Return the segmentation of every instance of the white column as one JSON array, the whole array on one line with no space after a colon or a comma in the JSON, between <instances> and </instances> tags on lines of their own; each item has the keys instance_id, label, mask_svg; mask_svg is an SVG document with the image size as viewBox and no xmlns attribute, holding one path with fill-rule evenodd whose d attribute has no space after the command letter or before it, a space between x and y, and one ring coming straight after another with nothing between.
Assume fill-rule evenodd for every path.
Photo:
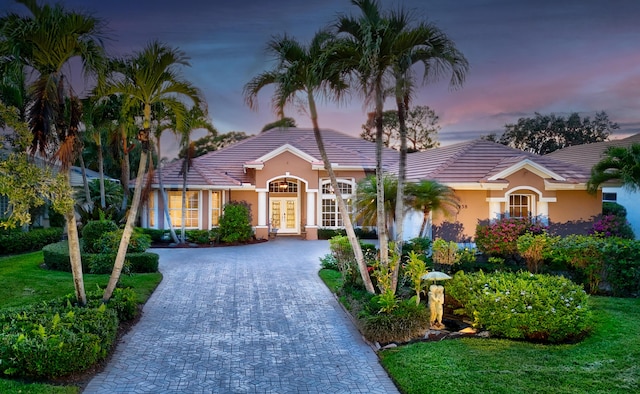
<instances>
[{"instance_id":1,"label":"white column","mask_svg":"<svg viewBox=\"0 0 640 394\"><path fill-rule=\"evenodd\" d=\"M489 203L489 218L490 220L494 220L500 217L501 211L501 202L496 200L490 200Z\"/></svg>"},{"instance_id":2,"label":"white column","mask_svg":"<svg viewBox=\"0 0 640 394\"><path fill-rule=\"evenodd\" d=\"M537 204L537 215L541 220L543 224L548 225L549 210L548 209L548 202L546 201L539 201Z\"/></svg>"},{"instance_id":3,"label":"white column","mask_svg":"<svg viewBox=\"0 0 640 394\"><path fill-rule=\"evenodd\" d=\"M266 191L259 190L258 193L258 226L267 226L267 217L268 213L267 208L267 195Z\"/></svg>"},{"instance_id":4,"label":"white column","mask_svg":"<svg viewBox=\"0 0 640 394\"><path fill-rule=\"evenodd\" d=\"M315 212L316 204L315 200L316 192L314 191L307 191L306 196L307 196L306 207L307 208L306 221L307 221L306 226L315 226Z\"/></svg>"}]
</instances>

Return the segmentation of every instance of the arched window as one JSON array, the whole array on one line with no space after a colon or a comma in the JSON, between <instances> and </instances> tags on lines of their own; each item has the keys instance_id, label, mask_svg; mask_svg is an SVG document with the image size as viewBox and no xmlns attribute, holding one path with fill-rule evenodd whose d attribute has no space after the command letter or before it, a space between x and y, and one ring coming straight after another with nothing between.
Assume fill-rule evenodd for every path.
<instances>
[{"instance_id":1,"label":"arched window","mask_svg":"<svg viewBox=\"0 0 640 394\"><path fill-rule=\"evenodd\" d=\"M334 228L339 227L343 227L344 223L339 211L335 194L333 188L328 180L322 182L321 193L321 226ZM338 187L345 202L348 213L350 216L353 209L353 197L354 187L353 182L344 180L338 180Z\"/></svg>"}]
</instances>

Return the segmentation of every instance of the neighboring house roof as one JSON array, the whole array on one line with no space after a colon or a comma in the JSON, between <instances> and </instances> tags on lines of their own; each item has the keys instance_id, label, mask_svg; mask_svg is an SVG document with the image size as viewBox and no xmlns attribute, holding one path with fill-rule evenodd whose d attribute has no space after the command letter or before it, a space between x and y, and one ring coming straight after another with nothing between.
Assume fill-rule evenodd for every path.
<instances>
[{"instance_id":1,"label":"neighboring house roof","mask_svg":"<svg viewBox=\"0 0 640 394\"><path fill-rule=\"evenodd\" d=\"M312 129L288 128L276 128L261 133L219 150L210 152L193 160L191 169L187 174L187 184L194 185L225 187L237 187L253 181L246 170L250 168L261 169L265 162L283 152L290 152L309 162L313 169L323 169L323 164ZM334 130L323 129L321 133L329 159L336 170L344 170L357 169L374 170L376 165L375 158L375 144ZM175 160L162 169L163 184L167 187L182 185L182 177L181 173L182 160ZM397 152L385 147L383 156L385 165L389 165L396 160ZM158 184L157 171L153 183Z\"/></svg>"},{"instance_id":2,"label":"neighboring house roof","mask_svg":"<svg viewBox=\"0 0 640 394\"><path fill-rule=\"evenodd\" d=\"M83 184L82 172L81 168L73 165L70 169L70 183L72 187L83 187L84 183ZM99 179L100 177L99 172L88 169L84 169L88 180L90 182L95 179ZM105 175L104 177L105 181L109 181L113 182L120 183L120 180L116 179L110 177Z\"/></svg>"},{"instance_id":3,"label":"neighboring house roof","mask_svg":"<svg viewBox=\"0 0 640 394\"><path fill-rule=\"evenodd\" d=\"M553 183L575 184L584 183L589 179L589 172L583 168L546 157L511 148L504 145L480 139L447 146L409 154L407 158L407 181L415 181L426 179L432 179L450 185L504 183L504 178L522 168L527 168ZM397 173L397 163L389 169Z\"/></svg>"},{"instance_id":4,"label":"neighboring house roof","mask_svg":"<svg viewBox=\"0 0 640 394\"><path fill-rule=\"evenodd\" d=\"M544 156L557 160L576 165L581 166L590 170L596 164L603 158L604 151L611 146L628 147L635 143L640 143L640 133L621 139L607 141L573 146L572 146L557 150Z\"/></svg>"}]
</instances>

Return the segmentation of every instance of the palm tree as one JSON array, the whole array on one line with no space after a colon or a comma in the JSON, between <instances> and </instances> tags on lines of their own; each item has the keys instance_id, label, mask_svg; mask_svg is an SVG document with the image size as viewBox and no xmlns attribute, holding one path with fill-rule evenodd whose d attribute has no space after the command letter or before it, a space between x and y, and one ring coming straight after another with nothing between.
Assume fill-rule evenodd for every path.
<instances>
[{"instance_id":1,"label":"palm tree","mask_svg":"<svg viewBox=\"0 0 640 394\"><path fill-rule=\"evenodd\" d=\"M35 78L29 86L29 91L26 118L33 136L32 153L39 152L45 157L50 157L49 152L52 140L56 139L58 144L54 157L60 161L62 169L69 185L69 170L78 152L78 137L81 112L79 100L74 94L64 70L70 70L69 64L72 59L80 58L82 62L82 70L86 73L96 72L104 65L104 53L102 43L102 22L95 17L75 12L68 12L61 5L49 6L38 6L35 0L20 0L32 15L25 17L14 14L6 15L0 22L0 34L3 44L0 55L2 70L13 69L29 70L35 72ZM69 248L75 293L78 303L82 305L86 304L86 297L83 280L79 241L74 210L72 205L65 214L69 241Z\"/></svg>"},{"instance_id":2,"label":"palm tree","mask_svg":"<svg viewBox=\"0 0 640 394\"><path fill-rule=\"evenodd\" d=\"M389 262L388 245L388 236L386 232L384 205L385 199L383 185L384 170L383 165L383 113L388 71L393 63L395 55L392 44L398 31L395 26L391 25L392 20L384 17L380 12L377 1L371 0L351 0L352 4L360 8L361 16L357 18L344 16L339 18L336 24L337 31L345 36L345 41L338 56L342 69L355 71L360 86L366 101L373 104L376 130L376 184L378 185L376 202L377 212L377 223L381 263L387 266Z\"/></svg>"},{"instance_id":3,"label":"palm tree","mask_svg":"<svg viewBox=\"0 0 640 394\"><path fill-rule=\"evenodd\" d=\"M400 145L396 214L396 251L401 252L403 238L404 206L404 187L406 176L407 134L406 118L414 85L413 66L418 63L423 64L423 83L437 80L445 73L451 73L450 87L457 87L462 84L469 66L467 60L456 48L454 44L442 31L432 24L422 23L414 27L409 25L409 18L403 10L391 13L391 25L400 29L395 38L393 51L396 55L391 67L395 85L395 97L399 127Z\"/></svg>"},{"instance_id":4,"label":"palm tree","mask_svg":"<svg viewBox=\"0 0 640 394\"><path fill-rule=\"evenodd\" d=\"M330 160L327 154L319 126L315 97L318 93L339 101L346 90L347 86L343 78L343 71L338 68L334 68L328 60L335 43L334 37L326 31L319 31L313 38L308 46L304 46L294 39L285 35L271 40L268 45L268 51L277 59L277 64L273 70L265 72L255 77L245 86L244 90L247 103L252 108L256 108L257 104L256 98L259 91L264 87L270 85L275 85L275 92L272 101L275 112L281 114L285 105L294 102L299 94L306 100L311 120L313 125L314 135L325 169L329 175L331 185L336 194L338 208L357 262L360 273L367 291L374 293L375 289L371 281L360 245L356 235L343 198Z\"/></svg>"},{"instance_id":5,"label":"palm tree","mask_svg":"<svg viewBox=\"0 0 640 394\"><path fill-rule=\"evenodd\" d=\"M362 179L358 182L355 201L355 218L366 226L375 226L377 223L377 209L376 205L377 195L377 177L373 174ZM395 208L397 204L396 196L397 198L397 181L396 177L389 175L385 175L383 184L385 199L385 226L388 233L391 233L397 224L395 221Z\"/></svg>"},{"instance_id":6,"label":"palm tree","mask_svg":"<svg viewBox=\"0 0 640 394\"><path fill-rule=\"evenodd\" d=\"M407 203L409 207L414 209L423 213L423 219L420 230L420 236L425 237L430 215L433 212L440 211L446 215L450 215L455 213L459 210L460 206L459 200L453 189L438 182L433 180L423 180L416 183L408 183L406 189Z\"/></svg>"},{"instance_id":7,"label":"palm tree","mask_svg":"<svg viewBox=\"0 0 640 394\"><path fill-rule=\"evenodd\" d=\"M640 189L640 144L635 143L628 147L611 146L606 149L604 153L604 158L597 163L591 170L591 176L587 184L588 192L595 193L602 184L609 181L619 181L626 187L633 191Z\"/></svg>"},{"instance_id":8,"label":"palm tree","mask_svg":"<svg viewBox=\"0 0 640 394\"><path fill-rule=\"evenodd\" d=\"M180 142L180 147L185 150L186 154L183 160L183 165L181 171L183 177L182 194L182 209L181 232L181 242L186 243L186 209L187 175L192 163L194 155L194 147L190 139L191 132L197 129L205 129L211 133L217 132L208 118L206 109L199 106L194 106L189 110L185 119L182 125L176 125L176 129L181 137Z\"/></svg>"},{"instance_id":9,"label":"palm tree","mask_svg":"<svg viewBox=\"0 0 640 394\"><path fill-rule=\"evenodd\" d=\"M152 105L162 103L169 108L175 116L178 124L182 122L185 116L184 105L178 98L184 98L199 106L201 99L200 92L189 82L182 78L177 70L177 66L189 66L188 59L182 51L170 47L157 41L153 41L125 62L126 68L104 87L103 95L118 94L124 96L125 108L141 106L143 111L142 118L142 127L138 133L137 138L141 146L140 158L134 193L111 276L103 296L103 302L108 302L119 279L124 263L127 248L138 212L142 193L142 183L146 169L150 145L150 133Z\"/></svg>"}]
</instances>

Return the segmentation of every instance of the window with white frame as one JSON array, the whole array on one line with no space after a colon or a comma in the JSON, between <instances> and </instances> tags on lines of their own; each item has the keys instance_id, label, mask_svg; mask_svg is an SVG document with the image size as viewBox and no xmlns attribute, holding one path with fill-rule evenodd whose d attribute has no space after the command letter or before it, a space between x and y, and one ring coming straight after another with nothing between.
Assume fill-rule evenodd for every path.
<instances>
[{"instance_id":1,"label":"window with white frame","mask_svg":"<svg viewBox=\"0 0 640 394\"><path fill-rule=\"evenodd\" d=\"M613 192L603 192L602 194L602 198L603 202L617 202L617 193Z\"/></svg>"},{"instance_id":2,"label":"window with white frame","mask_svg":"<svg viewBox=\"0 0 640 394\"><path fill-rule=\"evenodd\" d=\"M186 193L186 207L184 221L186 228L199 228L199 191L188 190ZM176 228L182 227L183 220L182 213L182 191L168 191L168 204L169 214L171 218L172 226Z\"/></svg>"},{"instance_id":3,"label":"window with white frame","mask_svg":"<svg viewBox=\"0 0 640 394\"><path fill-rule=\"evenodd\" d=\"M219 221L221 214L221 191L211 191L211 227L217 226L219 225Z\"/></svg>"},{"instance_id":4,"label":"window with white frame","mask_svg":"<svg viewBox=\"0 0 640 394\"><path fill-rule=\"evenodd\" d=\"M533 208L533 204L534 196L529 194L511 194L509 197L509 205L508 209L509 217L516 218L528 218L534 216Z\"/></svg>"},{"instance_id":5,"label":"window with white frame","mask_svg":"<svg viewBox=\"0 0 640 394\"><path fill-rule=\"evenodd\" d=\"M324 227L341 227L345 225L339 211L335 193L329 181L325 181L322 185L321 212L321 225ZM353 207L353 183L346 181L338 181L338 187L344 200L349 215L351 215Z\"/></svg>"}]
</instances>

